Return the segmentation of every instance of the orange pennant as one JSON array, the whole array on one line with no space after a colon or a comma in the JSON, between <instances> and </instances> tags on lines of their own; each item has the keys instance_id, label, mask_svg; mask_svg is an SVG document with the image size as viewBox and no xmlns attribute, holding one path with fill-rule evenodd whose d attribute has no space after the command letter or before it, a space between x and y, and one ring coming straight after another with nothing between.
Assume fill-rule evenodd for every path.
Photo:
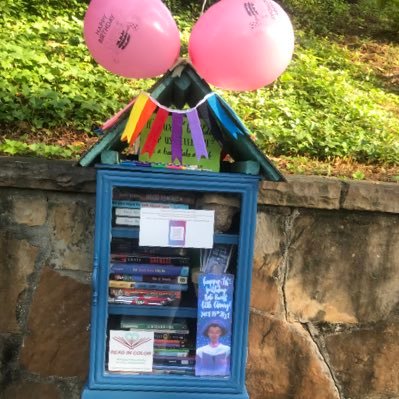
<instances>
[{"instance_id":1,"label":"orange pennant","mask_svg":"<svg viewBox=\"0 0 399 399\"><path fill-rule=\"evenodd\" d=\"M129 144L131 146L133 145L139 135L154 112L156 110L157 106L154 102L151 101L151 98L148 98L148 99L144 106L133 133L133 134L130 139Z\"/></svg>"}]
</instances>

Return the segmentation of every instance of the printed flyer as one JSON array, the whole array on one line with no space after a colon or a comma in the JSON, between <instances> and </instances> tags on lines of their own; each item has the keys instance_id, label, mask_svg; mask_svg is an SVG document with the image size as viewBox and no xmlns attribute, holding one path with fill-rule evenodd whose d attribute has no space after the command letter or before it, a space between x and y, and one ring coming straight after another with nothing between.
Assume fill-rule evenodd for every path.
<instances>
[{"instance_id":1,"label":"printed flyer","mask_svg":"<svg viewBox=\"0 0 399 399\"><path fill-rule=\"evenodd\" d=\"M110 330L109 355L108 371L115 371L138 372L152 372L154 345L154 331L132 331Z\"/></svg>"}]
</instances>

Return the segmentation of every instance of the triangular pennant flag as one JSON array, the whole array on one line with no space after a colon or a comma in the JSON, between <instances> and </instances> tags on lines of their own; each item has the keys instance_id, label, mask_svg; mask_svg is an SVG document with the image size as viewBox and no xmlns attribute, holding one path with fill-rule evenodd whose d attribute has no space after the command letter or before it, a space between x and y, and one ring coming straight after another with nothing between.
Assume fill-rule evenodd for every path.
<instances>
[{"instance_id":1,"label":"triangular pennant flag","mask_svg":"<svg viewBox=\"0 0 399 399\"><path fill-rule=\"evenodd\" d=\"M161 108L159 108L156 114L156 116L152 124L151 129L149 133L142 149L143 154L147 152L151 158L152 156L157 144L163 130L164 125L169 115L168 111Z\"/></svg>"},{"instance_id":2,"label":"triangular pennant flag","mask_svg":"<svg viewBox=\"0 0 399 399\"><path fill-rule=\"evenodd\" d=\"M133 134L138 121L144 107L148 99L147 95L141 92L136 99L127 122L124 130L121 137L121 140L130 142L131 137Z\"/></svg>"},{"instance_id":3,"label":"triangular pennant flag","mask_svg":"<svg viewBox=\"0 0 399 399\"><path fill-rule=\"evenodd\" d=\"M183 118L183 114L179 113L172 113L172 134L171 138L172 152L172 164L176 158L180 161L180 164L182 164L182 134Z\"/></svg>"},{"instance_id":4,"label":"triangular pennant flag","mask_svg":"<svg viewBox=\"0 0 399 399\"><path fill-rule=\"evenodd\" d=\"M102 129L103 131L112 127L125 112L129 110L130 107L132 107L136 100L136 98L133 99L133 100L122 109L119 111L113 116L105 122L103 124L101 127L101 131Z\"/></svg>"},{"instance_id":5,"label":"triangular pennant flag","mask_svg":"<svg viewBox=\"0 0 399 399\"><path fill-rule=\"evenodd\" d=\"M248 134L249 134L249 131L237 114L234 111L231 107L220 95L216 94L217 97L220 102L226 111L238 127L244 132Z\"/></svg>"},{"instance_id":6,"label":"triangular pennant flag","mask_svg":"<svg viewBox=\"0 0 399 399\"><path fill-rule=\"evenodd\" d=\"M244 132L236 125L220 103L215 96L208 97L208 104L211 110L214 115L225 129L226 129L228 133L236 139L238 134L244 134Z\"/></svg>"},{"instance_id":7,"label":"triangular pennant flag","mask_svg":"<svg viewBox=\"0 0 399 399\"><path fill-rule=\"evenodd\" d=\"M212 133L221 146L223 146L224 142L223 135L221 131L219 126L212 115L208 107L208 103L203 103L198 107L198 111L201 117L205 122L208 128Z\"/></svg>"},{"instance_id":8,"label":"triangular pennant flag","mask_svg":"<svg viewBox=\"0 0 399 399\"><path fill-rule=\"evenodd\" d=\"M195 108L187 113L187 117L195 150L196 156L199 161L202 156L208 159L208 155L201 125L197 110Z\"/></svg>"},{"instance_id":9,"label":"triangular pennant flag","mask_svg":"<svg viewBox=\"0 0 399 399\"><path fill-rule=\"evenodd\" d=\"M132 136L131 137L129 143L131 147L143 129L148 121L150 119L157 107L155 103L151 101L151 98L148 98L148 100L144 106L144 107L137 123Z\"/></svg>"}]
</instances>

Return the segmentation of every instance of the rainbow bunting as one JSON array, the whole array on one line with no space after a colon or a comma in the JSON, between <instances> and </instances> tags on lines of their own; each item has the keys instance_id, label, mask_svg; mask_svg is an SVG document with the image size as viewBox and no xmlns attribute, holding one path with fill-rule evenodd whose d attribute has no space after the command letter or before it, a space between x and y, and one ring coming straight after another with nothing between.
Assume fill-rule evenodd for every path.
<instances>
[{"instance_id":1,"label":"rainbow bunting","mask_svg":"<svg viewBox=\"0 0 399 399\"><path fill-rule=\"evenodd\" d=\"M179 110L166 107L161 104L147 93L140 93L131 103L109 120L103 125L103 129L112 127L125 112L130 112L127 122L121 137L121 141L127 141L130 146L134 144L147 124L155 114L148 136L142 148L142 153L148 153L151 157L153 154L166 122L169 116L171 116L172 124L171 150L172 157L171 161L172 163L177 159L182 165L182 127L186 116L194 145L196 157L199 161L202 157L208 158L208 154L200 119L204 120L207 125L215 134L218 141L222 144L223 140L222 133L220 127L235 140L239 134L249 134L248 130L240 119L223 99L215 93L209 93L193 108L183 110Z\"/></svg>"}]
</instances>

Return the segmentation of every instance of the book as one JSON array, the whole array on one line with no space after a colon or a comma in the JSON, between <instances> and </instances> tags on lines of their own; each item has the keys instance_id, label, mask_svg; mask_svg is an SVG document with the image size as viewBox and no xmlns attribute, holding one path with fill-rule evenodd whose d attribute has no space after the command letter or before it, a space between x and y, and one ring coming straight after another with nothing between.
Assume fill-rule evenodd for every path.
<instances>
[{"instance_id":1,"label":"book","mask_svg":"<svg viewBox=\"0 0 399 399\"><path fill-rule=\"evenodd\" d=\"M171 320L160 319L155 317L142 317L122 316L120 324L121 328L130 328L160 330L165 330L186 329L188 328L186 319L178 318Z\"/></svg>"},{"instance_id":2,"label":"book","mask_svg":"<svg viewBox=\"0 0 399 399\"><path fill-rule=\"evenodd\" d=\"M115 209L116 208L139 209L143 207L160 208L165 208L184 209L188 209L188 205L184 204L176 203L172 203L150 202L136 201L118 200L114 200L112 201L112 205Z\"/></svg>"},{"instance_id":3,"label":"book","mask_svg":"<svg viewBox=\"0 0 399 399\"><path fill-rule=\"evenodd\" d=\"M134 281L139 282L158 283L181 284L188 284L188 277L182 276L160 276L140 275L118 274L110 274L110 279L117 281L124 281L129 282Z\"/></svg>"},{"instance_id":4,"label":"book","mask_svg":"<svg viewBox=\"0 0 399 399\"><path fill-rule=\"evenodd\" d=\"M228 268L233 249L233 245L225 244L215 244L212 249L205 249L201 250L201 266L200 270L204 273L215 274L221 274L226 272Z\"/></svg>"},{"instance_id":5,"label":"book","mask_svg":"<svg viewBox=\"0 0 399 399\"><path fill-rule=\"evenodd\" d=\"M109 288L133 288L150 290L177 291L186 291L188 286L187 284L178 284L158 283L136 282L109 280Z\"/></svg>"},{"instance_id":6,"label":"book","mask_svg":"<svg viewBox=\"0 0 399 399\"><path fill-rule=\"evenodd\" d=\"M115 208L114 210L115 216L134 217L140 217L140 211L139 209L125 208Z\"/></svg>"},{"instance_id":7,"label":"book","mask_svg":"<svg viewBox=\"0 0 399 399\"><path fill-rule=\"evenodd\" d=\"M159 364L153 364L152 367L155 370L160 370L175 371L180 372L185 371L189 371L193 372L194 370L194 365L177 365Z\"/></svg>"},{"instance_id":8,"label":"book","mask_svg":"<svg viewBox=\"0 0 399 399\"><path fill-rule=\"evenodd\" d=\"M176 302L176 298L172 297L158 297L136 296L119 296L115 297L108 297L108 303L113 304L135 305L158 306L163 306L172 305Z\"/></svg>"},{"instance_id":9,"label":"book","mask_svg":"<svg viewBox=\"0 0 399 399\"><path fill-rule=\"evenodd\" d=\"M198 302L197 325L195 376L226 376L230 375L231 333L233 302L234 276L229 274L200 274L198 281Z\"/></svg>"},{"instance_id":10,"label":"book","mask_svg":"<svg viewBox=\"0 0 399 399\"><path fill-rule=\"evenodd\" d=\"M155 355L153 358L153 364L175 365L195 365L195 357L189 357L181 358L183 357L165 356L159 356Z\"/></svg>"},{"instance_id":11,"label":"book","mask_svg":"<svg viewBox=\"0 0 399 399\"><path fill-rule=\"evenodd\" d=\"M125 254L136 253L139 251L144 253L148 255L159 256L187 256L188 251L186 248L168 247L145 247L143 246L139 248L138 243L138 239L127 238L117 237L112 237L111 246L111 254Z\"/></svg>"},{"instance_id":12,"label":"book","mask_svg":"<svg viewBox=\"0 0 399 399\"><path fill-rule=\"evenodd\" d=\"M161 331L163 332L159 332L156 330L154 330L154 339L176 340L186 340L188 332L186 333L172 333L166 332L166 330ZM189 330L185 330L183 331L187 331Z\"/></svg>"},{"instance_id":13,"label":"book","mask_svg":"<svg viewBox=\"0 0 399 399\"><path fill-rule=\"evenodd\" d=\"M114 274L131 274L138 275L136 274L151 275L156 275L179 276L183 276L187 277L189 274L189 267L187 266L162 265L146 264L119 263L114 263L114 262L110 264L110 272Z\"/></svg>"},{"instance_id":14,"label":"book","mask_svg":"<svg viewBox=\"0 0 399 399\"><path fill-rule=\"evenodd\" d=\"M154 354L160 356L171 356L182 357L186 357L189 355L190 349L170 349L158 348L154 348Z\"/></svg>"},{"instance_id":15,"label":"book","mask_svg":"<svg viewBox=\"0 0 399 399\"><path fill-rule=\"evenodd\" d=\"M114 224L118 226L139 226L140 224L140 218L138 217L127 217L117 216L115 219L115 220Z\"/></svg>"},{"instance_id":16,"label":"book","mask_svg":"<svg viewBox=\"0 0 399 399\"><path fill-rule=\"evenodd\" d=\"M126 296L154 297L173 297L176 299L181 299L181 291L166 291L150 290L138 288L109 288L109 293L111 297Z\"/></svg>"},{"instance_id":17,"label":"book","mask_svg":"<svg viewBox=\"0 0 399 399\"><path fill-rule=\"evenodd\" d=\"M115 187L113 190L113 200L123 200L147 202L165 202L180 203L194 205L196 200L196 197L185 192L181 194L177 192L173 194L159 193L141 193L131 189L122 187Z\"/></svg>"},{"instance_id":18,"label":"book","mask_svg":"<svg viewBox=\"0 0 399 399\"><path fill-rule=\"evenodd\" d=\"M167 348L174 349L183 348L187 348L189 347L189 343L185 341L181 341L169 342L165 340L154 340L154 348Z\"/></svg>"},{"instance_id":19,"label":"book","mask_svg":"<svg viewBox=\"0 0 399 399\"><path fill-rule=\"evenodd\" d=\"M190 263L190 258L181 256L154 256L150 254L112 254L110 259L114 262L121 263L128 263L151 264L167 265L184 266L188 266Z\"/></svg>"}]
</instances>

